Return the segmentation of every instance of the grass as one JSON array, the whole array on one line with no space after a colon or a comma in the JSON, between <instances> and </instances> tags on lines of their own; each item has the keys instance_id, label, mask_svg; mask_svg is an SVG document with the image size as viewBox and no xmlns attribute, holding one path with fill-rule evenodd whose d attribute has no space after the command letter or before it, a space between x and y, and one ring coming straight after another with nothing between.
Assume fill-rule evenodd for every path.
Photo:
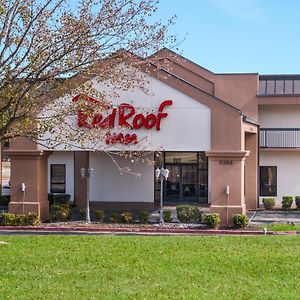
<instances>
[{"instance_id":1,"label":"grass","mask_svg":"<svg viewBox=\"0 0 300 300\"><path fill-rule=\"evenodd\" d=\"M278 223L275 223L271 224L265 224L260 226L260 228L267 228L268 231L300 231L300 225L282 224Z\"/></svg>"},{"instance_id":2,"label":"grass","mask_svg":"<svg viewBox=\"0 0 300 300\"><path fill-rule=\"evenodd\" d=\"M300 274L300 236L271 236L249 237L228 236L216 237L152 237L114 236L1 236L0 240L9 244L0 243L0 299L196 299L299 299L300 287L298 281Z\"/></svg>"}]
</instances>

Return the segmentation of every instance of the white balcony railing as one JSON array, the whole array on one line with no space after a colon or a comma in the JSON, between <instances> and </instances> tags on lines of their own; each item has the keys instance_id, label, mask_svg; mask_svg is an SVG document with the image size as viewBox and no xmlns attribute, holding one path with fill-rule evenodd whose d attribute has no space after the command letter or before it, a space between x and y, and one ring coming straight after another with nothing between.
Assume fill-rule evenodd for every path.
<instances>
[{"instance_id":1,"label":"white balcony railing","mask_svg":"<svg viewBox=\"0 0 300 300\"><path fill-rule=\"evenodd\" d=\"M260 131L260 147L263 148L300 148L300 128L261 128Z\"/></svg>"}]
</instances>

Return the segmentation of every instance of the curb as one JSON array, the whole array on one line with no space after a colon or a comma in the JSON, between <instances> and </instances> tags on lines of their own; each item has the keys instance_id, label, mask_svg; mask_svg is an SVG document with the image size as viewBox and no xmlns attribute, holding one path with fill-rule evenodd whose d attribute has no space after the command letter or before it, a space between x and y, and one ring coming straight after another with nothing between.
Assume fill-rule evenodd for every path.
<instances>
[{"instance_id":1,"label":"curb","mask_svg":"<svg viewBox=\"0 0 300 300\"><path fill-rule=\"evenodd\" d=\"M135 228L125 227L113 228L105 227L101 228L87 227L82 227L78 226L70 228L71 227L39 226L0 226L0 231L5 231L22 232L26 231L35 232L49 232L66 233L70 232L93 233L133 233L140 234L138 233L153 234L172 234L211 235L264 235L264 231L244 230L232 230L220 229L222 230L214 229L188 229L184 228L180 229L164 228ZM273 232L267 232L268 235L273 234Z\"/></svg>"}]
</instances>

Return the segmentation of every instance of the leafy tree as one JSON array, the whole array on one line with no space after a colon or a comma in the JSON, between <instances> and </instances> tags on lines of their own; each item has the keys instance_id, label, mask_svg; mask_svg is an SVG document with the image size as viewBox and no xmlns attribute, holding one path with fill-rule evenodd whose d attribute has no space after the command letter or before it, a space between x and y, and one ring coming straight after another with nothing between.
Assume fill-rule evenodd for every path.
<instances>
[{"instance_id":1,"label":"leafy tree","mask_svg":"<svg viewBox=\"0 0 300 300\"><path fill-rule=\"evenodd\" d=\"M174 19L169 20L164 24L160 21L153 21L158 2L154 0L83 0L79 1L71 0L0 0L0 142L15 137L23 136L36 139L40 131L50 130L50 122L41 122L41 111L56 97L65 95L74 84L75 77L80 84L80 93L84 94L87 88L91 94L91 87L84 84L86 78L91 78L96 75L99 80L109 80L118 87L128 88L133 81L134 73L124 75L118 66L123 62L135 67L141 62L140 57L145 58L165 44L174 41L174 37L167 37L166 32L169 26L173 23ZM98 99L105 101L103 94L97 94ZM56 122L63 122L57 117ZM68 112L61 111L62 115ZM140 83L138 77L136 82Z\"/></svg>"}]
</instances>

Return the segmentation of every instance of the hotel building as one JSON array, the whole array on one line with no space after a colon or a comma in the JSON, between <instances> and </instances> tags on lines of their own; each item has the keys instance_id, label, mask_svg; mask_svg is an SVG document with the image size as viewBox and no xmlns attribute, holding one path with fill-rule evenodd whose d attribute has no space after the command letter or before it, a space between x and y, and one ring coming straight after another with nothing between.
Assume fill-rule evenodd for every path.
<instances>
[{"instance_id":1,"label":"hotel building","mask_svg":"<svg viewBox=\"0 0 300 300\"><path fill-rule=\"evenodd\" d=\"M275 196L279 204L283 195L300 195L300 104L300 75L260 75L256 73L244 73L216 74L167 49L163 49L155 54L155 62L148 66L147 79L148 94L138 88L119 92L119 96L104 113L86 117L79 110L75 120L78 130L89 132L98 126L104 130L102 151L93 151L92 146L88 149L55 147L48 149L32 142L22 139L11 141L8 153L11 163L11 200L8 210L15 213L28 212L38 212L44 220L48 218L49 209L47 193L68 193L78 207L85 207L88 192L92 207L138 208L143 209L152 208L159 203L160 185L155 181L154 170L162 166L170 170L169 177L164 186L164 202L170 205L181 203L192 203L209 207L210 211L220 214L224 224L235 214L257 209L263 196ZM80 172L81 167L93 168L93 174L88 181L82 179ZM98 90L105 88L101 84L92 78L90 83ZM75 103L78 99L75 95L60 100ZM117 144L123 155L119 156L114 150ZM136 157L129 157L128 151L136 152ZM26 191L22 192L22 183L26 184ZM98 101L91 97L87 101ZM125 131L119 132L125 126Z\"/></svg>"}]
</instances>

